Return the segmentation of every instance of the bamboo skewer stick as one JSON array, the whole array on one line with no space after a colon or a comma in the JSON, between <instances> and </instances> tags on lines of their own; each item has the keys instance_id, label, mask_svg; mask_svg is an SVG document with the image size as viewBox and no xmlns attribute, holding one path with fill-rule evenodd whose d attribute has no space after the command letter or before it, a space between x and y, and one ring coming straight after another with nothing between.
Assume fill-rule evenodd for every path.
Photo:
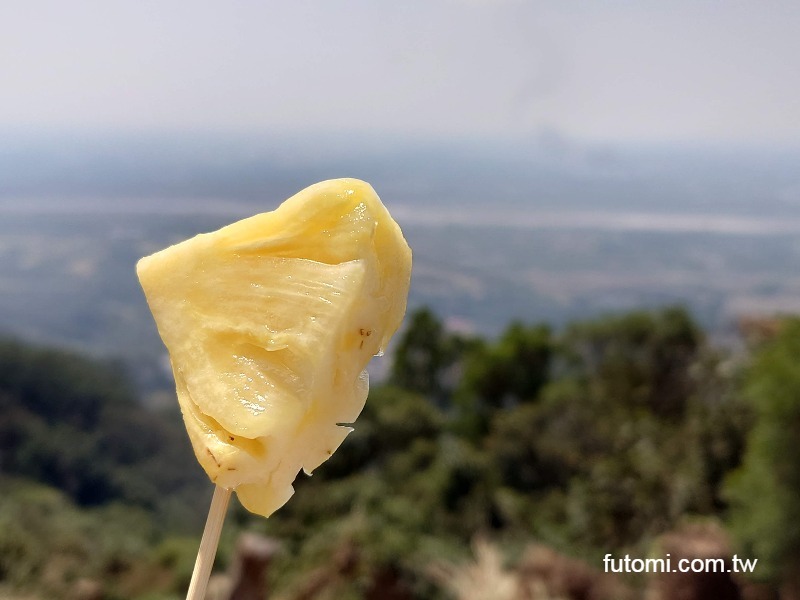
<instances>
[{"instance_id":1,"label":"bamboo skewer stick","mask_svg":"<svg viewBox=\"0 0 800 600\"><path fill-rule=\"evenodd\" d=\"M203 600L214 561L223 524L231 494L231 490L216 486L212 499L193 572L186 598L186 600Z\"/></svg>"}]
</instances>

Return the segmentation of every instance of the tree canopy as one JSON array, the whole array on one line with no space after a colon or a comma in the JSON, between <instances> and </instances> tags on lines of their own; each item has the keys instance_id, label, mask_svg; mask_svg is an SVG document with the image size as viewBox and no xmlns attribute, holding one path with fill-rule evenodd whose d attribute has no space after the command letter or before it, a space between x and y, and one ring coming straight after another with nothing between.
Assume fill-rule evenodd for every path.
<instances>
[{"instance_id":1,"label":"tree canopy","mask_svg":"<svg viewBox=\"0 0 800 600\"><path fill-rule=\"evenodd\" d=\"M800 459L796 442L800 428L800 319L787 320L778 334L739 358L714 346L684 309L671 307L577 321L558 331L542 324L512 323L494 339L453 333L427 308L411 314L397 344L388 381L374 386L353 431L333 457L309 477L298 477L295 497L269 520L256 519L234 504L233 527L254 529L280 537L287 551L277 558L278 586L290 586L344 548L360 547L363 557L357 581L392 572L418 598L441 598L425 572L431 561L464 555L474 536L488 535L516 549L531 539L593 562L605 552L647 554L658 537L689 518L728 520L744 551L761 562L760 576L777 582L800 552ZM3 339L0 343L0 476L35 480L61 490L57 506L72 502L84 507L126 506L141 518L169 524L169 532L179 532L181 524L201 521L210 486L194 459L176 410L158 411L143 407L119 365ZM0 538L0 572L23 555L17 543ZM0 516L25 513L24 501L11 498Z\"/></svg>"}]
</instances>

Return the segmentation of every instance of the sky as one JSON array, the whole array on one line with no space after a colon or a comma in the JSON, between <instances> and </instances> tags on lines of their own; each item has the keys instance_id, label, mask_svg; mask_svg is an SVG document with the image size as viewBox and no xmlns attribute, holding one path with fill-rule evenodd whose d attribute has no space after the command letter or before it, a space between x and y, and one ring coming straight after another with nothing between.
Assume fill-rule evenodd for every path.
<instances>
[{"instance_id":1,"label":"sky","mask_svg":"<svg viewBox=\"0 0 800 600\"><path fill-rule=\"evenodd\" d=\"M501 138L546 133L599 141L681 141L795 144L800 138L800 5L794 0L526 0L298 0L292 1L220 0L28 0L0 3L0 130L30 132L66 130L105 131L159 131L329 133L345 132L425 138Z\"/></svg>"}]
</instances>

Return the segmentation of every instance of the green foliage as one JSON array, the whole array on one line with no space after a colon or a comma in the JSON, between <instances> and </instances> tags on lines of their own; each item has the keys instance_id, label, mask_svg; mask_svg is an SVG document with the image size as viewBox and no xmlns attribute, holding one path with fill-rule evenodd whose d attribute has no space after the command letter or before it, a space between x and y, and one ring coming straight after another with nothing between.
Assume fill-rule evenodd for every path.
<instances>
[{"instance_id":1,"label":"green foliage","mask_svg":"<svg viewBox=\"0 0 800 600\"><path fill-rule=\"evenodd\" d=\"M112 504L90 510L80 510L61 493L51 488L16 479L0 478L4 494L0 495L0 579L19 588L37 588L49 597L65 597L72 584L79 578L88 578L109 583L109 590L113 591L137 563L147 560L150 546L156 538L155 525L150 515L140 509Z\"/></svg>"},{"instance_id":2,"label":"green foliage","mask_svg":"<svg viewBox=\"0 0 800 600\"><path fill-rule=\"evenodd\" d=\"M683 308L670 308L657 312L633 312L622 316L575 324L569 328L564 337L565 369L590 384L592 394L601 400L624 404L633 410L644 409L667 419L679 419L683 417L688 399L692 396L694 383L691 368L698 358L703 344L702 333Z\"/></svg>"},{"instance_id":3,"label":"green foliage","mask_svg":"<svg viewBox=\"0 0 800 600\"><path fill-rule=\"evenodd\" d=\"M205 479L197 469L181 422L174 413L155 413L146 411L136 402L131 385L119 365L99 362L68 352L26 345L14 340L0 340L0 472L28 477L63 490L77 503L88 506L120 501L144 507L178 519L174 524L187 526L202 522L203 507L194 500L196 493L205 487ZM170 508L177 496L182 496L182 507L177 512Z\"/></svg>"},{"instance_id":4,"label":"green foliage","mask_svg":"<svg viewBox=\"0 0 800 600\"><path fill-rule=\"evenodd\" d=\"M759 567L761 576L774 576L794 567L800 557L800 418L800 370L797 365L800 354L800 319L787 319L778 335L758 349L744 379L744 392L756 421L748 439L743 465L729 479L727 490L732 506L730 522L739 539L751 555L759 558Z\"/></svg>"},{"instance_id":5,"label":"green foliage","mask_svg":"<svg viewBox=\"0 0 800 600\"><path fill-rule=\"evenodd\" d=\"M132 405L135 397L127 378L119 364L113 363L102 364L69 352L45 348L36 348L11 339L0 340L0 389L5 393L0 398L0 402L14 401L15 406L41 417L49 424L64 424L83 429L93 427L105 406L112 405ZM0 408L11 408L7 405L0 404Z\"/></svg>"},{"instance_id":6,"label":"green foliage","mask_svg":"<svg viewBox=\"0 0 800 600\"><path fill-rule=\"evenodd\" d=\"M573 422L582 419L587 420L585 415L558 401L544 405L524 404L509 410L498 413L493 420L490 433L487 439L487 448L492 458L493 466L503 485L520 492L529 493L556 488L564 489L573 475L579 471L581 459L586 455L579 446L582 439L572 440L568 436L592 424L588 422Z\"/></svg>"},{"instance_id":7,"label":"green foliage","mask_svg":"<svg viewBox=\"0 0 800 600\"><path fill-rule=\"evenodd\" d=\"M299 476L294 498L268 521L251 516L235 502L227 535L240 528L256 529L281 539L285 551L277 558L272 584L276 590L300 589L310 573L333 576L332 598L364 598L379 579L390 578L420 598L440 598L426 572L431 561L464 557L474 536L487 533L519 548L533 539L574 555L592 557L602 552L643 551L656 537L689 515L719 515L727 506L720 487L728 474L739 465L753 413L760 417L749 458L730 497L739 503L757 487L771 494L747 529L758 544L795 514L787 484L794 482L796 458L790 452L792 430L777 430L795 417L791 392L751 409L740 400L737 375L724 355L709 346L701 330L682 309L670 308L578 322L555 334L546 326L513 323L495 340L467 339L448 333L437 317L425 309L413 314L400 341L388 385L375 386L353 432L337 452L310 477ZM91 420L68 415L69 410L48 397L54 384L35 384L55 368L65 388L74 376L77 391L91 388L82 378L109 379L108 367L89 361L64 369L52 358L40 364L35 351L18 346L0 355L29 354L0 380L0 468L58 486L79 503L94 504L119 526L110 534L100 562L87 561L79 570L106 580L120 597L181 595L197 545L179 533L197 503L201 515L208 499L207 482L189 454L182 425L172 416L151 413L105 383L108 396L66 390L61 397L82 396L70 406L93 407ZM0 579L30 582L44 569L35 536L15 534L21 504L4 520L12 533L0 540ZM748 373L748 398L772 396L782 387L795 385L788 358L800 350L791 344L781 355ZM55 520L78 511L60 494ZM335 570L352 553L356 564L346 577ZM83 556L83 533L74 533L75 556ZM771 542L776 557L794 547ZM50 410L61 410L64 418L51 419ZM159 573L158 584L146 585L151 575ZM223 542L222 561L233 543ZM166 532L152 523L171 523ZM127 523L144 515L142 524ZM786 526L782 540L794 531Z\"/></svg>"},{"instance_id":8,"label":"green foliage","mask_svg":"<svg viewBox=\"0 0 800 600\"><path fill-rule=\"evenodd\" d=\"M455 428L460 434L475 441L487 433L492 414L503 408L511 409L519 403L536 401L549 378L554 347L549 327L541 325L529 327L515 321L510 325L494 344L476 340L465 350L463 375L456 394L457 413Z\"/></svg>"},{"instance_id":9,"label":"green foliage","mask_svg":"<svg viewBox=\"0 0 800 600\"><path fill-rule=\"evenodd\" d=\"M557 484L569 478L565 491L567 531L574 543L586 547L620 547L649 540L676 524L685 514L710 514L721 508L721 474L738 465L746 428L741 404L730 391L732 383L720 368L721 358L707 346L699 329L682 309L669 308L655 312L639 312L570 326L559 342L559 382L546 389L539 419L541 440L536 443L536 454L561 468L561 477L552 478ZM553 463L553 456L562 461Z\"/></svg>"},{"instance_id":10,"label":"green foliage","mask_svg":"<svg viewBox=\"0 0 800 600\"><path fill-rule=\"evenodd\" d=\"M477 533L490 532L516 544L534 538L580 556L593 556L602 550L645 549L652 540L690 515L715 515L725 506L719 489L724 475L739 464L748 415L735 393L735 380L725 368L724 357L708 346L701 332L684 311L670 308L661 311L634 313L575 324L556 337L546 327L514 324L495 341L476 340L462 346L454 364L462 375L457 384L457 408L441 411L434 395L443 385L427 385L428 395L394 386L374 389L353 434L312 479L299 481L296 497L270 520L269 532L293 541L294 556L301 564L316 565L347 538L373 557L371 569L395 568L417 576L429 550L456 556ZM425 343L440 344L448 335L425 314L419 318L433 334ZM317 559L308 554L309 535L316 539ZM434 356L434 349L422 347L420 356ZM431 381L444 379L440 369Z\"/></svg>"},{"instance_id":11,"label":"green foliage","mask_svg":"<svg viewBox=\"0 0 800 600\"><path fill-rule=\"evenodd\" d=\"M422 394L442 405L448 402L456 384L453 377L453 367L457 364L469 342L461 337L447 332L442 323L428 308L421 308L406 318L407 325L395 350L393 363L389 380L393 385L406 390Z\"/></svg>"},{"instance_id":12,"label":"green foliage","mask_svg":"<svg viewBox=\"0 0 800 600\"><path fill-rule=\"evenodd\" d=\"M548 381L552 351L552 345L550 329L542 325L527 327L521 323L515 322L508 327L496 343L477 345L468 357L462 385L472 394L478 397L482 403L493 408L500 408L512 406L524 401L535 400L541 389Z\"/></svg>"},{"instance_id":13,"label":"green foliage","mask_svg":"<svg viewBox=\"0 0 800 600\"><path fill-rule=\"evenodd\" d=\"M468 357L461 395L480 400L461 403L460 425L469 420L484 426L456 428L487 454L490 471L500 487L493 494L492 509L502 528L520 528L553 544L575 548L618 548L647 541L675 524L684 514L710 514L723 508L720 487L723 475L739 463L747 423L745 410L732 392L733 379L722 370L722 357L708 347L700 331L683 310L669 308L661 311L633 313L574 324L552 339L545 328L512 327L494 344L486 344ZM515 377L481 378L484 373L514 373L514 365L539 365L529 395L509 393ZM494 402L481 384L496 380ZM509 348L538 348L538 353L512 352Z\"/></svg>"}]
</instances>

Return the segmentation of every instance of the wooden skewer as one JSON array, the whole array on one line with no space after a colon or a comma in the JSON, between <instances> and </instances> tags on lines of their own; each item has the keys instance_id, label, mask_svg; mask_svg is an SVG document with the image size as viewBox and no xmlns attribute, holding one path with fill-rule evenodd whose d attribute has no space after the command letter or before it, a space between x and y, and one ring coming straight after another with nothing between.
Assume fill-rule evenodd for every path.
<instances>
[{"instance_id":1,"label":"wooden skewer","mask_svg":"<svg viewBox=\"0 0 800 600\"><path fill-rule=\"evenodd\" d=\"M211 503L189 587L185 600L203 600L214 561L223 524L231 494L231 490L216 486Z\"/></svg>"}]
</instances>

